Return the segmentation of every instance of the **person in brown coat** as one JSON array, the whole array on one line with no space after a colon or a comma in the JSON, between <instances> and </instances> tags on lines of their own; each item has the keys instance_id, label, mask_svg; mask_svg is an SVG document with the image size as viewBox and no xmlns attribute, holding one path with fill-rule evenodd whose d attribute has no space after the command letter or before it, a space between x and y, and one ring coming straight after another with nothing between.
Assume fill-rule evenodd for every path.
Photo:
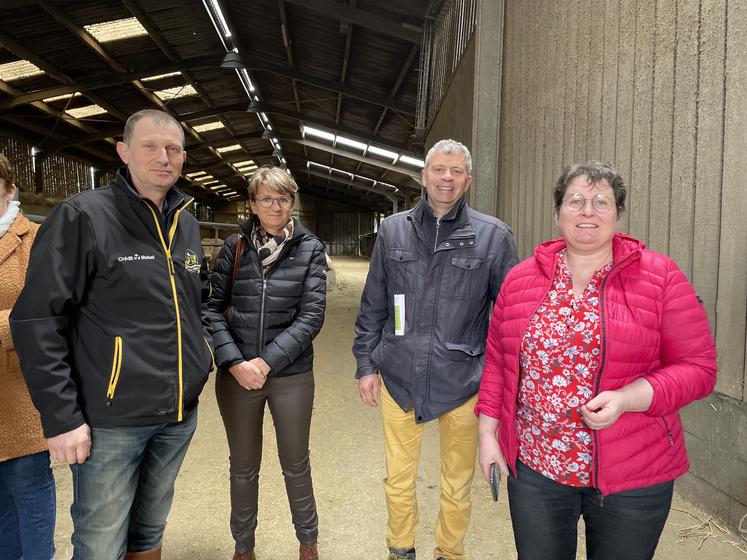
<instances>
[{"instance_id":1,"label":"person in brown coat","mask_svg":"<svg viewBox=\"0 0 747 560\"><path fill-rule=\"evenodd\" d=\"M0 558L14 560L21 558L50 559L54 557L55 488L46 441L42 433L39 415L32 403L19 364L10 331L9 314L24 284L31 246L38 227L19 212L19 203L13 199L16 192L14 168L6 157L0 153L0 396L4 405L0 408Z\"/></svg>"}]
</instances>

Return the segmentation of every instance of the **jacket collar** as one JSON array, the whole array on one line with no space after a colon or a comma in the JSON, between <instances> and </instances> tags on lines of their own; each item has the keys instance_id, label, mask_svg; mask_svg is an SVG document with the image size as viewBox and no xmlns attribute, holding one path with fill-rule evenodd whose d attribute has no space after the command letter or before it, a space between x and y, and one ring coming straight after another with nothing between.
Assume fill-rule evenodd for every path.
<instances>
[{"instance_id":1,"label":"jacket collar","mask_svg":"<svg viewBox=\"0 0 747 560\"><path fill-rule=\"evenodd\" d=\"M116 190L134 199L145 201L146 199L140 195L134 187L131 182L129 171L125 165L117 170L115 178L113 182ZM175 208L191 201L194 200L173 185L167 192L164 201L164 208L160 209L164 215Z\"/></svg>"},{"instance_id":2,"label":"jacket collar","mask_svg":"<svg viewBox=\"0 0 747 560\"><path fill-rule=\"evenodd\" d=\"M316 237L314 234L307 229L295 218L291 218L294 223L294 232L292 237L288 241L294 243L301 238L309 236ZM246 239L251 239L251 233L254 226L259 221L257 215L252 215L246 221L239 225L240 232Z\"/></svg>"},{"instance_id":3,"label":"jacket collar","mask_svg":"<svg viewBox=\"0 0 747 560\"><path fill-rule=\"evenodd\" d=\"M31 232L33 226L29 220L19 212L6 233L0 240L0 262L5 261L22 243L22 238Z\"/></svg>"},{"instance_id":4,"label":"jacket collar","mask_svg":"<svg viewBox=\"0 0 747 560\"><path fill-rule=\"evenodd\" d=\"M468 208L464 194L457 203L440 220L455 220L457 229L470 224ZM428 203L426 197L423 197L415 207L408 212L408 217L415 220L421 225L425 218L435 220L432 209Z\"/></svg>"},{"instance_id":5,"label":"jacket collar","mask_svg":"<svg viewBox=\"0 0 747 560\"><path fill-rule=\"evenodd\" d=\"M616 266L620 263L625 262L629 262L634 258L638 258L645 247L645 244L626 233L617 232L613 239L613 260ZM560 237L547 241L539 245L535 249L535 257L546 276L550 277L554 274L558 253L566 247L566 243L564 237Z\"/></svg>"}]
</instances>

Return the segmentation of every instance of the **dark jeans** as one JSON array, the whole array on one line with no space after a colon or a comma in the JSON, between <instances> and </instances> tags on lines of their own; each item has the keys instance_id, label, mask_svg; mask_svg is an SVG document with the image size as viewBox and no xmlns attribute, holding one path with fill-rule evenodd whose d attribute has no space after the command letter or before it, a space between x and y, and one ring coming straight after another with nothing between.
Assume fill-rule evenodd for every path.
<instances>
[{"instance_id":1,"label":"dark jeans","mask_svg":"<svg viewBox=\"0 0 747 560\"><path fill-rule=\"evenodd\" d=\"M197 424L197 408L185 414L182 422L172 422L154 425L91 429L91 454L85 463L72 465L74 501L71 510L74 527L72 538L74 560L123 559L127 551L138 552L147 551L161 546L167 518L172 503L175 482Z\"/></svg>"},{"instance_id":2,"label":"dark jeans","mask_svg":"<svg viewBox=\"0 0 747 560\"><path fill-rule=\"evenodd\" d=\"M55 483L50 466L49 452L45 451L0 462L0 559L5 560L29 559L48 560L54 558L54 532L56 513Z\"/></svg>"},{"instance_id":3,"label":"dark jeans","mask_svg":"<svg viewBox=\"0 0 747 560\"><path fill-rule=\"evenodd\" d=\"M602 499L600 492L593 488L578 488L557 483L518 462L516 478L508 477L508 495L516 546L519 560L576 560L577 526L580 515L584 518L588 560L647 560L652 558L669 512L673 491L673 481L607 495Z\"/></svg>"},{"instance_id":4,"label":"dark jeans","mask_svg":"<svg viewBox=\"0 0 747 560\"><path fill-rule=\"evenodd\" d=\"M264 410L267 402L273 419L280 461L297 538L301 543L310 544L317 542L318 521L312 483L309 455L309 438L314 392L314 380L312 372L284 377L269 378L260 390L243 389L229 372L220 370L216 378L216 396L226 430L230 453L231 532L236 542L236 552L243 554L254 549L258 506L258 479L261 461Z\"/></svg>"}]
</instances>

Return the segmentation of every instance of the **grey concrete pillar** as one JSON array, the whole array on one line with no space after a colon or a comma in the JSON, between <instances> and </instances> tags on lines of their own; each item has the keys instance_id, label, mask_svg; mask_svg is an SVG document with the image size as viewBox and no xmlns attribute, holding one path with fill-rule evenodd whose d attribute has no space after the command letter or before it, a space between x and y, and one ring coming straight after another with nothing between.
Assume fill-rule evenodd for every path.
<instances>
[{"instance_id":1,"label":"grey concrete pillar","mask_svg":"<svg viewBox=\"0 0 747 560\"><path fill-rule=\"evenodd\" d=\"M474 82L474 102L472 136L473 174L474 179L470 192L470 203L475 209L493 215L497 213L498 203L499 151L502 58L504 16L504 0L480 0L478 4L477 21L474 39L476 44Z\"/></svg>"},{"instance_id":2,"label":"grey concrete pillar","mask_svg":"<svg viewBox=\"0 0 747 560\"><path fill-rule=\"evenodd\" d=\"M392 203L392 213L396 213L400 210L398 210L399 206L399 201L398 197L392 194L388 193L383 193Z\"/></svg>"}]
</instances>

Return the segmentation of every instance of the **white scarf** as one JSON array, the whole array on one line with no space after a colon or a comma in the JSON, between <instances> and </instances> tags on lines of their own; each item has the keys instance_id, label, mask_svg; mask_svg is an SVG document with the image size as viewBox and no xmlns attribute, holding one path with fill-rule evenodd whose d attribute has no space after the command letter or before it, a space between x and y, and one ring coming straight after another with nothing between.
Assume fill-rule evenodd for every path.
<instances>
[{"instance_id":1,"label":"white scarf","mask_svg":"<svg viewBox=\"0 0 747 560\"><path fill-rule=\"evenodd\" d=\"M10 201L9 205L6 211L0 218L0 238L3 237L8 230L15 219L19 211L20 202L16 201Z\"/></svg>"}]
</instances>

